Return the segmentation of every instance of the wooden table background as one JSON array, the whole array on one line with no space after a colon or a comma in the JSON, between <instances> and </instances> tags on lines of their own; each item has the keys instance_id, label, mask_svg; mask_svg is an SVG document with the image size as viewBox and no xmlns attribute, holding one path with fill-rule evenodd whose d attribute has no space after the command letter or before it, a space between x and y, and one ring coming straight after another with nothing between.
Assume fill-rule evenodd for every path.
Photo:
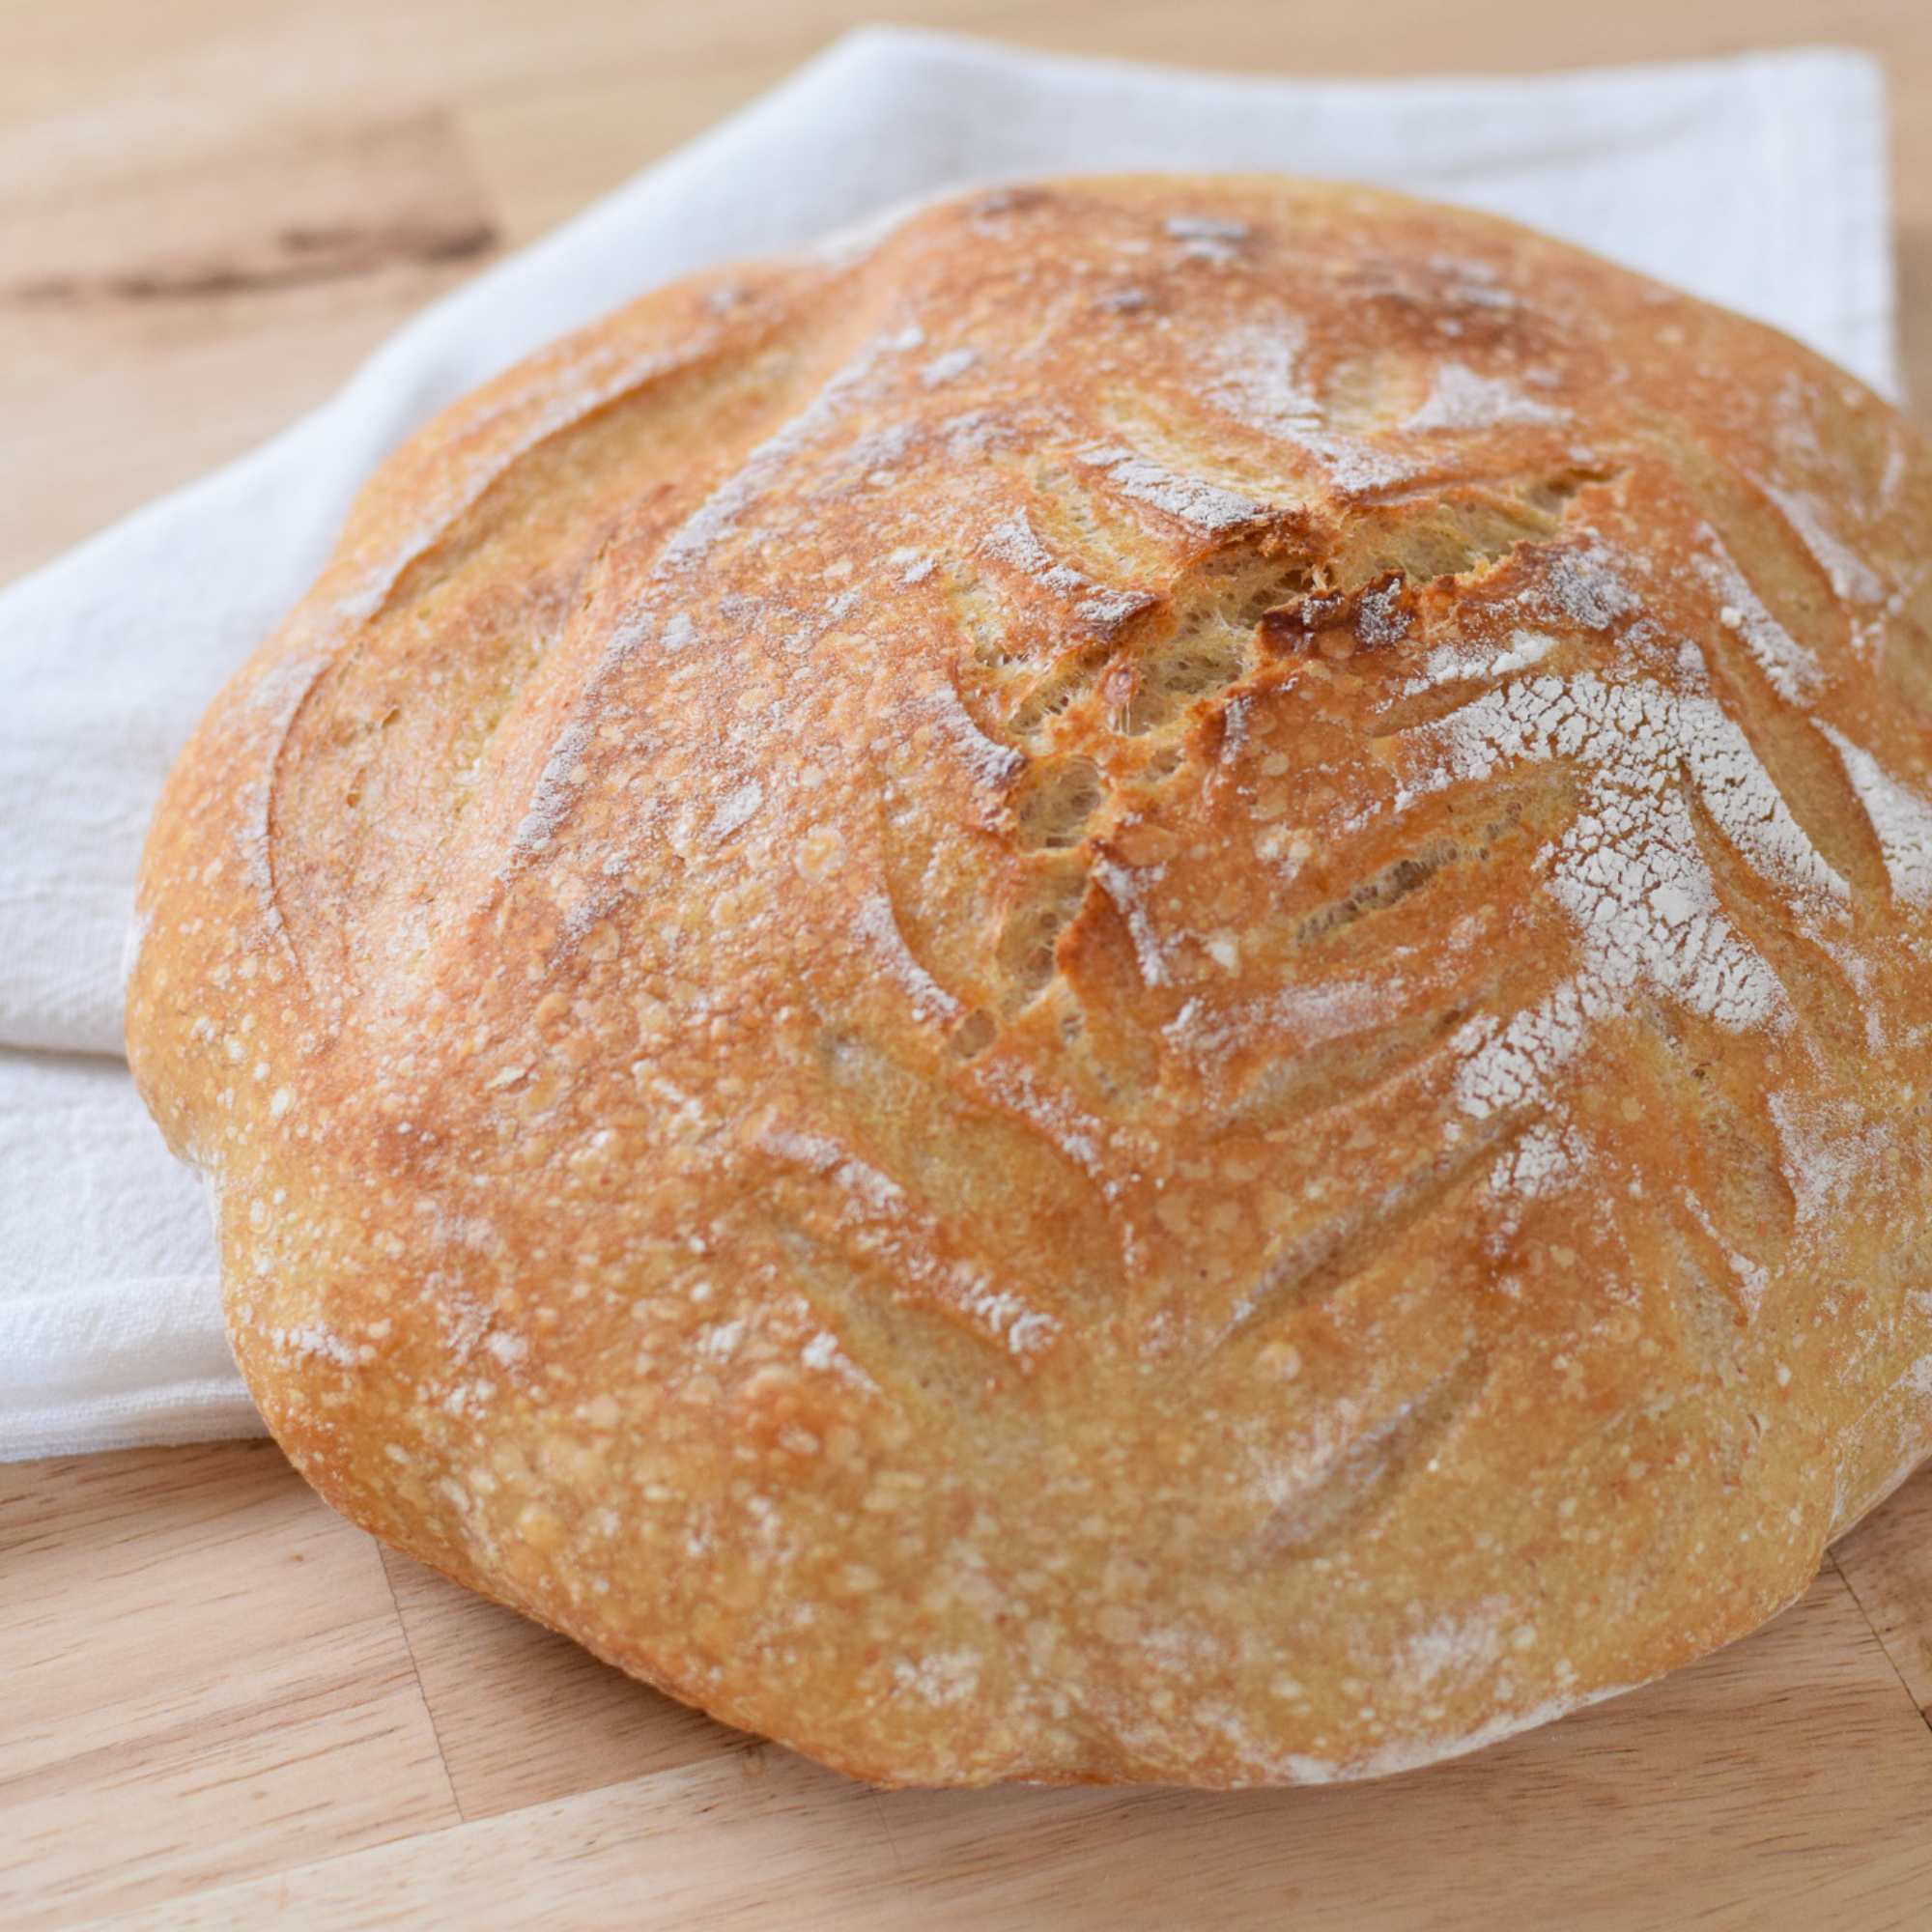
<instances>
[{"instance_id":1,"label":"wooden table background","mask_svg":"<svg viewBox=\"0 0 1932 1932\"><path fill-rule=\"evenodd\" d=\"M120 1454L0 1468L0 1926L590 1927L1932 1927L1932 1469L1843 1543L1804 1600L1758 1635L1658 1686L1459 1763L1373 1786L1241 1795L1128 1791L877 1794L709 1723L379 1547L327 1512L265 1443ZM328 392L397 322L497 252L523 243L777 79L864 14L834 0L0 0L0 582L270 433ZM1832 39L1879 50L1889 66L1905 365L1916 394L1932 401L1932 5L1926 0L1195 0L1185 6L1084 0L902 0L895 16L1044 47L1303 74L1533 70Z\"/></svg>"}]
</instances>

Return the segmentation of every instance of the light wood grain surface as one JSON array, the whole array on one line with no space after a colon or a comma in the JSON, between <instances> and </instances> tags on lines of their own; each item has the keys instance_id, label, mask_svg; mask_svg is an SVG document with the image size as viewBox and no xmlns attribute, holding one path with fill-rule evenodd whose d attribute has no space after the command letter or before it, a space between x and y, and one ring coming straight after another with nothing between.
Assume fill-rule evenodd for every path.
<instances>
[{"instance_id":1,"label":"light wood grain surface","mask_svg":"<svg viewBox=\"0 0 1932 1932\"><path fill-rule=\"evenodd\" d=\"M1377 1785L1236 1796L1144 1791L874 1794L687 1712L376 1545L329 1514L269 1445L244 1443L0 1467L0 1927L604 1927L1346 1928L1932 1926L1932 1470L1846 1540L1805 1599L1755 1637L1663 1683L1463 1762ZM865 14L832 0L0 0L0 582L271 432L322 397L402 318L497 252L527 241L777 79ZM904 4L895 17L1044 46L1293 74L1535 70L1832 39L1877 49L1889 63L1905 363L1916 394L1932 400L1932 5L1926 0L1202 0L1186 6L1082 0Z\"/></svg>"}]
</instances>

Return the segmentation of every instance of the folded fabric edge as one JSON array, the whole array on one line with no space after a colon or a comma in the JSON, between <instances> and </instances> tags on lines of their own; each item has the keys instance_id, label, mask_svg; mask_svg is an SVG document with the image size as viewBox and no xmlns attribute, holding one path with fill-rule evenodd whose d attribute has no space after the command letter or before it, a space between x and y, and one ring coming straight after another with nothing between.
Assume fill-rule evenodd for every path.
<instances>
[{"instance_id":1,"label":"folded fabric edge","mask_svg":"<svg viewBox=\"0 0 1932 1932\"><path fill-rule=\"evenodd\" d=\"M263 1437L269 1433L238 1375L167 1383L133 1397L55 1402L25 1409L11 1408L0 1415L0 1464L120 1450Z\"/></svg>"},{"instance_id":2,"label":"folded fabric edge","mask_svg":"<svg viewBox=\"0 0 1932 1932\"><path fill-rule=\"evenodd\" d=\"M1588 85L1605 81L1641 84L1661 74L1719 77L1735 74L1746 65L1766 64L1789 68L1838 62L1882 77L1884 64L1869 50L1848 43L1821 41L1714 55L1543 69L1527 72L1478 70L1435 75L1344 75L1275 72L1244 73L1229 69L1176 65L1111 55L1076 54L1015 46L987 37L880 21L855 26L825 48L790 78L802 79L819 65L860 48L976 58L996 65L1022 65L1072 73L1096 71L1149 79L1175 76L1262 91L1285 84L1371 93L1461 94L1473 87L1493 87L1504 92L1534 93L1566 83Z\"/></svg>"}]
</instances>

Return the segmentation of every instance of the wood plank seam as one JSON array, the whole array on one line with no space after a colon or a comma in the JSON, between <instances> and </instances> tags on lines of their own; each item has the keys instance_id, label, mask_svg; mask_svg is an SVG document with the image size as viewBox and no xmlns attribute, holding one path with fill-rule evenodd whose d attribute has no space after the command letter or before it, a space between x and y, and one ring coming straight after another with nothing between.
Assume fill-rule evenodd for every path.
<instances>
[{"instance_id":1,"label":"wood plank seam","mask_svg":"<svg viewBox=\"0 0 1932 1932\"><path fill-rule=\"evenodd\" d=\"M910 1871L891 1821L890 1813L877 1787L872 1787L869 1792L870 1805L878 1821L886 1845L892 1856L895 1871L901 1877L909 1876Z\"/></svg>"},{"instance_id":2,"label":"wood plank seam","mask_svg":"<svg viewBox=\"0 0 1932 1932\"><path fill-rule=\"evenodd\" d=\"M1841 1581L1893 1672L1907 1700L1918 1716L1928 1734L1932 1737L1932 1711L1921 1706L1883 1632L1861 1597L1849 1574L1839 1565L1833 1552L1827 1550L1825 1564Z\"/></svg>"},{"instance_id":3,"label":"wood plank seam","mask_svg":"<svg viewBox=\"0 0 1932 1932\"><path fill-rule=\"evenodd\" d=\"M437 1749L438 1758L457 1821L464 1824L471 1822L460 1797L449 1764L440 1725L434 1703L425 1685L408 1620L403 1614L388 1565L382 1561L382 1549L378 1545L378 1563L412 1669Z\"/></svg>"}]
</instances>

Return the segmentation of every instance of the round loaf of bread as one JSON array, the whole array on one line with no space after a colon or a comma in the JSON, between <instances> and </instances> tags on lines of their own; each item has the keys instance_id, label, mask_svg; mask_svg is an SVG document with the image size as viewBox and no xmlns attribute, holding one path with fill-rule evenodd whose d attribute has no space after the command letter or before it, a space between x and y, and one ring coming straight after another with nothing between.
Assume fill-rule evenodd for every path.
<instances>
[{"instance_id":1,"label":"round loaf of bread","mask_svg":"<svg viewBox=\"0 0 1932 1932\"><path fill-rule=\"evenodd\" d=\"M273 1433L325 1497L372 1532L715 1715L880 1782L1321 1780L1415 1767L1651 1678L1751 1629L1807 1586L1827 1546L1931 1448L1932 471L1901 414L1792 341L1517 227L1391 196L1271 178L1065 181L930 204L850 242L675 285L542 354L444 414L371 482L316 590L225 692L174 773L148 849L128 1022L134 1069L158 1122L214 1190L235 1350Z\"/></svg>"}]
</instances>

